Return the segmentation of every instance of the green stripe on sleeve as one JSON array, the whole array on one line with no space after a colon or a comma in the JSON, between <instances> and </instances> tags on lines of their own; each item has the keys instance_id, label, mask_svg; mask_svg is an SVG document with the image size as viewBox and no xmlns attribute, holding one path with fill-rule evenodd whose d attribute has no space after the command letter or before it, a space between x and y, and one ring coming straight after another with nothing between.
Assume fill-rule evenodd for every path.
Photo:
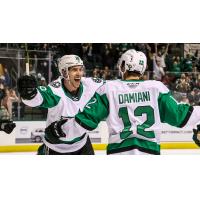
<instances>
[{"instance_id":1,"label":"green stripe on sleeve","mask_svg":"<svg viewBox=\"0 0 200 200\"><path fill-rule=\"evenodd\" d=\"M168 94L160 94L158 98L158 102L160 115L161 122L170 124L170 125L178 127L181 127L183 123L185 123L187 117L190 110L190 105L186 104L180 104L172 97L170 93L166 93Z\"/></svg>"},{"instance_id":2,"label":"green stripe on sleeve","mask_svg":"<svg viewBox=\"0 0 200 200\"><path fill-rule=\"evenodd\" d=\"M46 86L41 86L39 87L38 88L38 89L41 94L43 98L43 102L42 103L39 107L47 108L51 108L55 106L59 103L61 97L58 96L54 94L50 87L49 86L45 87Z\"/></svg>"},{"instance_id":3,"label":"green stripe on sleeve","mask_svg":"<svg viewBox=\"0 0 200 200\"><path fill-rule=\"evenodd\" d=\"M81 126L88 130L92 130L96 128L98 125L100 121L101 121L108 116L109 112L109 103L106 94L100 95L97 93L95 93L95 94L87 104L84 108L83 112L78 113L75 117L76 122Z\"/></svg>"}]
</instances>

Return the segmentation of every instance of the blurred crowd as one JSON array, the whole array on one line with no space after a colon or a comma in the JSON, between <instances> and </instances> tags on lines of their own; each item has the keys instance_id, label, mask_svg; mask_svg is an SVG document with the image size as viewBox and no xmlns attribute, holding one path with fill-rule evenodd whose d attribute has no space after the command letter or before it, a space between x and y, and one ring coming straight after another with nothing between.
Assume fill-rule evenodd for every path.
<instances>
[{"instance_id":1,"label":"blurred crowd","mask_svg":"<svg viewBox=\"0 0 200 200\"><path fill-rule=\"evenodd\" d=\"M30 43L28 46L30 62L30 73L36 77L39 85L46 86L49 82L58 78L59 72L57 67L59 58L64 55L69 54L75 54L80 56L83 60L86 72L85 76L105 79L106 80L110 80L120 78L120 75L117 68L117 63L118 59L126 50L134 48L145 53L147 57L147 63L148 67L144 77L146 79L152 79L161 81L173 92L173 96L180 102L189 103L193 105L199 105L200 95L200 77L199 73L200 69L200 59L198 49L194 52L189 51L184 53L184 44L148 43L69 43L68 44L62 43L37 43ZM14 115L12 105L19 105L20 100L17 95L16 87L13 83L10 74L12 66L5 65L5 62L1 65L1 54L0 56L0 97L1 103L0 118L12 118L16 113L16 108ZM25 52L25 44L19 43L13 44L0 44L0 49L18 49Z\"/></svg>"},{"instance_id":2,"label":"blurred crowd","mask_svg":"<svg viewBox=\"0 0 200 200\"><path fill-rule=\"evenodd\" d=\"M12 106L14 102L18 102L19 100L19 99L16 94L16 91L12 88L11 83L11 79L8 71L6 67L4 67L1 63L0 66L0 119L3 120L8 120L12 119L13 115L13 111Z\"/></svg>"}]
</instances>

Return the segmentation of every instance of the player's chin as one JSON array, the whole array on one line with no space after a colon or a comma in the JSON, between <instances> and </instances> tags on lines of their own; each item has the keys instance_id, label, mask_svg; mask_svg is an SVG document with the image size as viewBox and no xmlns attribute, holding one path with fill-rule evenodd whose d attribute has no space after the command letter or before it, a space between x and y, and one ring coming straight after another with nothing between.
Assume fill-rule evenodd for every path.
<instances>
[{"instance_id":1,"label":"player's chin","mask_svg":"<svg viewBox=\"0 0 200 200\"><path fill-rule=\"evenodd\" d=\"M79 80L75 80L74 82L74 86L76 86L78 88L80 85L81 81Z\"/></svg>"}]
</instances>

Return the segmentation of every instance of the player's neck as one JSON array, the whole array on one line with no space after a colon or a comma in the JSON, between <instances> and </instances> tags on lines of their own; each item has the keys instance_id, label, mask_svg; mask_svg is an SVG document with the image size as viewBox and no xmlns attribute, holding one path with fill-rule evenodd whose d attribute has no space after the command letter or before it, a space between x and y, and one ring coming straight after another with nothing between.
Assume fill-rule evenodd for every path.
<instances>
[{"instance_id":1,"label":"player's neck","mask_svg":"<svg viewBox=\"0 0 200 200\"><path fill-rule=\"evenodd\" d=\"M78 92L79 88L74 87L70 82L71 81L65 80L64 81L64 85L65 87L70 93L75 94Z\"/></svg>"},{"instance_id":2,"label":"player's neck","mask_svg":"<svg viewBox=\"0 0 200 200\"><path fill-rule=\"evenodd\" d=\"M134 76L130 75L132 76L128 76L123 79L125 80L140 80L140 77L138 76Z\"/></svg>"}]
</instances>

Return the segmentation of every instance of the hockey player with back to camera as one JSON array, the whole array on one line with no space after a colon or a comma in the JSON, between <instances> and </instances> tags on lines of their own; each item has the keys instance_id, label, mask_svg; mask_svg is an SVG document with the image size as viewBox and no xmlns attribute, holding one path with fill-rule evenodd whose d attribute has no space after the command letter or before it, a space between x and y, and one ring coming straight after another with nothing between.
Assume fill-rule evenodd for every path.
<instances>
[{"instance_id":1,"label":"hockey player with back to camera","mask_svg":"<svg viewBox=\"0 0 200 200\"><path fill-rule=\"evenodd\" d=\"M58 125L66 122L66 118L71 118L75 116L78 112L83 110L83 109L86 104L94 94L97 89L103 84L102 80L83 77L84 71L84 67L83 62L79 56L73 55L66 55L61 57L58 63L58 67L61 75L58 79L52 82L46 87L42 86L38 86L36 81L33 76L23 76L19 78L18 83L18 90L22 99L23 103L31 107L40 107L47 108L48 112L46 125L49 127L45 129L46 134L47 133L43 139L43 145L39 147L38 154L43 155L49 154L52 155L80 155L82 154L93 155L94 151L89 137L87 133L80 134L74 132L69 134L64 138L59 139L58 133L52 132L52 126L56 126L57 122L50 127L49 125L58 120L59 120Z\"/></svg>"},{"instance_id":2,"label":"hockey player with back to camera","mask_svg":"<svg viewBox=\"0 0 200 200\"><path fill-rule=\"evenodd\" d=\"M162 127L162 123L167 123L173 126L181 128L187 126L196 127L196 125L200 123L200 107L177 103L177 102L171 95L169 90L162 82L153 80L143 80L142 77L146 69L147 63L145 54L141 52L131 49L124 53L119 60L119 69L122 75L122 80L118 80L107 82L97 90L95 94L87 104L82 112L78 113L73 119L70 119L62 125L57 123L54 127L54 133L58 134L61 138L65 135L76 133L83 134L88 130L92 130L96 128L101 120L106 119L109 131L109 137L107 149L107 154L125 154L130 155L151 154L160 155L160 135Z\"/></svg>"}]
</instances>

